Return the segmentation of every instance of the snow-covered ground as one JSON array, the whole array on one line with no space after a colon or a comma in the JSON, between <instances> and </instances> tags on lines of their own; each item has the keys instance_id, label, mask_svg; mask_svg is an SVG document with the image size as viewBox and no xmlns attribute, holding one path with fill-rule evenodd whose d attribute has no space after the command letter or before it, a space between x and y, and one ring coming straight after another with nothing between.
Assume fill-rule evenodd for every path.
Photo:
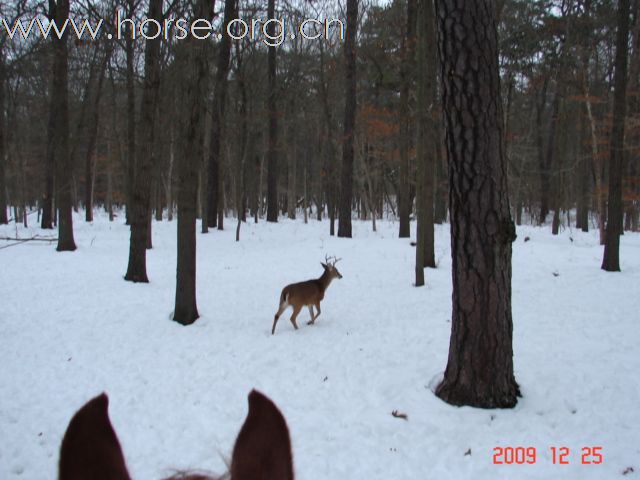
<instances>
[{"instance_id":1,"label":"snow-covered ground","mask_svg":"<svg viewBox=\"0 0 640 480\"><path fill-rule=\"evenodd\" d=\"M198 303L201 319L187 328L170 320L175 294L176 222L153 223L154 249L148 252L149 285L125 283L129 233L121 218L111 224L101 214L92 225L75 216L76 253L56 253L54 244L30 242L0 250L0 479L55 479L60 441L72 414L85 402L102 391L109 393L111 420L118 434L133 478L155 480L177 468L202 468L221 473L246 412L246 396L252 387L267 393L280 407L290 426L297 480L478 479L640 479L640 234L625 234L621 241L622 273L604 273L600 268L602 253L595 232L566 231L553 238L549 228L519 227L513 258L514 364L523 395L515 410L489 410L451 407L431 393L446 366L450 331L451 266L448 225L436 229L437 270L427 270L427 287L413 288L415 250L406 239L397 239L397 223L381 221L373 234L370 223L354 222L354 239L330 238L328 223L282 220L277 224L243 224L240 243L235 242L235 221L228 220L227 231L198 235ZM273 337L269 332L283 285L321 275L325 253L343 258L337 265L344 277L330 285L316 326L306 326L308 311L301 312L298 331L294 331L285 312ZM536 447L536 464L493 465L494 447ZM602 465L581 465L581 448L602 446ZM570 448L569 465L552 464L551 446ZM0 227L0 236L15 235L14 225ZM17 228L21 237L48 233ZM392 417L393 409L408 415L408 421Z\"/></svg>"}]
</instances>

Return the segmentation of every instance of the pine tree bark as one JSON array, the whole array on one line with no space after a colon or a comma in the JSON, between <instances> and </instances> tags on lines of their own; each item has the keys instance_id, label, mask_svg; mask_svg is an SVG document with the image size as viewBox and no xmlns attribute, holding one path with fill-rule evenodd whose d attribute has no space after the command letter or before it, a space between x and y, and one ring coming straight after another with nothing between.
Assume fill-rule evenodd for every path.
<instances>
[{"instance_id":1,"label":"pine tree bark","mask_svg":"<svg viewBox=\"0 0 640 480\"><path fill-rule=\"evenodd\" d=\"M76 249L73 233L72 210L72 201L71 194L73 169L69 149L69 117L68 94L68 63L67 32L59 39L56 35L52 35L52 77L48 137L48 150L47 157L52 158L52 162L56 169L57 186L56 205L58 212L58 238L57 251L72 251ZM50 18L59 25L63 25L69 14L69 0L50 0L49 5Z\"/></svg>"},{"instance_id":2,"label":"pine tree bark","mask_svg":"<svg viewBox=\"0 0 640 480\"><path fill-rule=\"evenodd\" d=\"M277 113L276 58L276 46L268 46L268 99L267 103L268 117L268 140L267 163L267 222L278 222L278 141L277 136L278 130ZM268 18L271 19L275 18L275 0L268 0ZM272 21L268 26L268 35L273 39L275 35L275 25Z\"/></svg>"},{"instance_id":3,"label":"pine tree bark","mask_svg":"<svg viewBox=\"0 0 640 480\"><path fill-rule=\"evenodd\" d=\"M341 189L339 203L338 237L352 238L351 207L353 192L354 144L356 105L356 40L357 32L358 0L347 0L347 21L345 47L345 110L341 178Z\"/></svg>"},{"instance_id":4,"label":"pine tree bark","mask_svg":"<svg viewBox=\"0 0 640 480\"><path fill-rule=\"evenodd\" d=\"M495 14L492 1L462 2L455 0L437 0L436 9L447 153L449 164L453 290L452 329L448 362L443 381L437 388L436 395L448 403L486 408L506 408L515 406L519 392L513 371L511 298L511 245L516 236L510 215L503 133L503 121L498 60L498 50Z\"/></svg>"},{"instance_id":5,"label":"pine tree bark","mask_svg":"<svg viewBox=\"0 0 640 480\"><path fill-rule=\"evenodd\" d=\"M146 40L145 51L145 75L142 94L139 148L136 148L136 169L133 182L132 203L132 208L130 216L131 226L130 246L128 268L124 280L145 283L149 281L146 270L146 251L148 242L150 215L151 176L153 169L153 156L155 136L155 121L160 79L160 46L161 36L157 38ZM162 0L150 0L147 18L162 22Z\"/></svg>"},{"instance_id":6,"label":"pine tree bark","mask_svg":"<svg viewBox=\"0 0 640 480\"><path fill-rule=\"evenodd\" d=\"M619 249L620 237L622 230L622 179L624 152L624 136L626 109L626 82L630 10L629 0L620 0L618 6L618 26L616 38L616 50L614 80L614 92L613 123L610 150L608 207L606 229L604 254L601 268L606 271L620 271Z\"/></svg>"}]
</instances>

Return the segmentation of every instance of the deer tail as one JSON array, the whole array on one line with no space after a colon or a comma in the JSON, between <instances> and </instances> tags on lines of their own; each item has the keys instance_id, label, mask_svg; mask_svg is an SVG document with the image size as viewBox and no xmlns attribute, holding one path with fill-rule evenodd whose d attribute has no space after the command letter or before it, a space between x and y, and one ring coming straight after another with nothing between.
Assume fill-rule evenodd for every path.
<instances>
[{"instance_id":1,"label":"deer tail","mask_svg":"<svg viewBox=\"0 0 640 480\"><path fill-rule=\"evenodd\" d=\"M282 290L280 298L280 305L281 305L287 302L289 296L289 292L286 288Z\"/></svg>"}]
</instances>

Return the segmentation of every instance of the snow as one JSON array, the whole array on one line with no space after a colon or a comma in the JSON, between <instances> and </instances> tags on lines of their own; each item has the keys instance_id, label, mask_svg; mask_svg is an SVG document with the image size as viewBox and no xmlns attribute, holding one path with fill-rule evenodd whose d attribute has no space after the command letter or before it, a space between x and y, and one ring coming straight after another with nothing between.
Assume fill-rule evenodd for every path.
<instances>
[{"instance_id":1,"label":"snow","mask_svg":"<svg viewBox=\"0 0 640 480\"><path fill-rule=\"evenodd\" d=\"M577 479L640 478L640 389L639 384L640 234L625 234L621 240L622 273L605 273L600 268L602 252L595 232L564 231L554 238L547 227L519 227L513 258L514 365L523 396L512 411L449 407L432 393L446 366L450 334L451 264L448 225L436 227L436 257L440 268L426 271L427 287L413 288L415 251L407 239L398 239L396 222L378 221L378 233L371 232L371 223L354 221L354 239L330 238L328 222L280 220L279 224L243 224L240 243L235 243L235 221L227 220L227 230L198 235L198 307L202 318L187 328L170 320L175 294L176 222L153 223L153 249L147 253L149 285L124 282L130 233L120 218L112 224L98 212L91 225L74 216L77 252L56 253L55 243L29 242L0 250L0 479L54 479L56 475L60 442L71 416L86 401L105 390L110 396L110 418L118 433L133 479L155 479L181 468L199 468L221 473L246 413L248 392L255 387L270 396L285 414L292 437L297 480L376 479ZM284 312L273 337L270 332L281 289L285 284L319 276L325 254L343 257L338 266L344 278L329 285L316 325L307 327L308 310L301 311L296 332ZM536 464L493 465L493 453L496 446L537 448ZM600 465L581 465L581 447L601 446L604 460ZM569 465L552 464L550 446L570 448ZM20 237L52 234L35 228L17 228ZM0 236L15 236L16 226L0 226ZM408 421L391 416L393 409L408 415Z\"/></svg>"}]
</instances>

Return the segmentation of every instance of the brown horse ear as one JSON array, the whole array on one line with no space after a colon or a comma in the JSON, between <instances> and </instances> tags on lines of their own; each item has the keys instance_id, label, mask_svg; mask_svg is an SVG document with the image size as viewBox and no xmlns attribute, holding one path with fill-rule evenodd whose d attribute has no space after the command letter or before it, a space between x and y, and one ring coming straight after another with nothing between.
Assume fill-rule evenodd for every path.
<instances>
[{"instance_id":1,"label":"brown horse ear","mask_svg":"<svg viewBox=\"0 0 640 480\"><path fill-rule=\"evenodd\" d=\"M294 480L290 437L286 422L282 414L273 402L268 397L253 389L248 397L249 409L246 419L238 435L233 451L231 467L231 480Z\"/></svg>"},{"instance_id":2,"label":"brown horse ear","mask_svg":"<svg viewBox=\"0 0 640 480\"><path fill-rule=\"evenodd\" d=\"M59 469L59 480L130 480L118 439L109 419L108 412L108 397L104 393L85 404L72 418L63 439L61 447Z\"/></svg>"}]
</instances>

